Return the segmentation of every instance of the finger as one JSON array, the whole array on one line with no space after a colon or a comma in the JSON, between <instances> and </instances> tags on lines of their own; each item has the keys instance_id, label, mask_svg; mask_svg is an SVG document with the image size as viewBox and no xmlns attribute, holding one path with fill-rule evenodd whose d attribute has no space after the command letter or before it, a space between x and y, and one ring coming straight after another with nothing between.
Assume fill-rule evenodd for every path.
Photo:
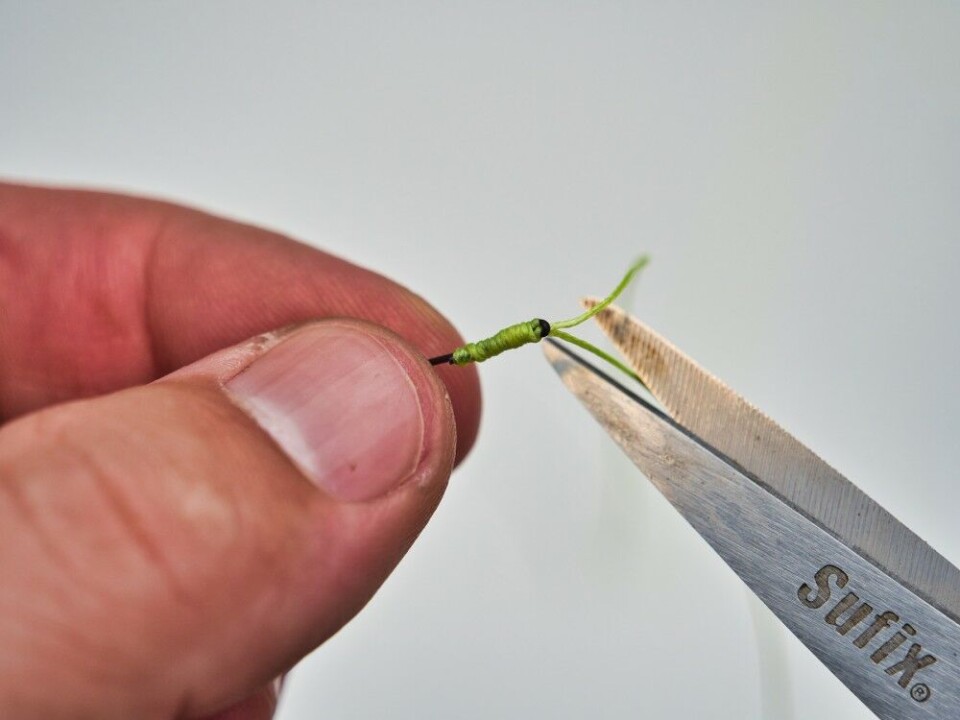
<instances>
[{"instance_id":1,"label":"finger","mask_svg":"<svg viewBox=\"0 0 960 720\"><path fill-rule=\"evenodd\" d=\"M318 318L349 317L364 319L389 328L428 356L449 352L463 341L449 322L421 298L388 279L274 233L166 203L109 194L0 185L0 421L64 400L87 397L148 382L217 350L274 328ZM480 400L476 371L472 367L438 369L449 390L458 424L461 457L472 445L478 428Z\"/></svg>"},{"instance_id":2,"label":"finger","mask_svg":"<svg viewBox=\"0 0 960 720\"><path fill-rule=\"evenodd\" d=\"M279 682L272 682L258 688L252 695L227 709L205 718L202 720L269 720L274 716L277 706L279 691Z\"/></svg>"},{"instance_id":3,"label":"finger","mask_svg":"<svg viewBox=\"0 0 960 720\"><path fill-rule=\"evenodd\" d=\"M0 564L6 576L0 588L0 717L200 717L226 709L275 677L337 630L362 607L405 552L434 509L444 489L456 449L453 419L445 389L420 354L384 329L351 321L324 321L281 334L268 334L218 353L153 384L94 399L57 405L0 427L0 525L14 541L0 544Z\"/></svg>"}]
</instances>

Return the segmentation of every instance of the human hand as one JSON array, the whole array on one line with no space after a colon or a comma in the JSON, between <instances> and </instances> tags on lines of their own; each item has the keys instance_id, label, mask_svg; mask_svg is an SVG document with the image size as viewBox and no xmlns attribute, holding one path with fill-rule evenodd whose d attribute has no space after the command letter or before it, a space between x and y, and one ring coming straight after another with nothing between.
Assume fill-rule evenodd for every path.
<instances>
[{"instance_id":1,"label":"human hand","mask_svg":"<svg viewBox=\"0 0 960 720\"><path fill-rule=\"evenodd\" d=\"M0 185L0 566L0 717L270 718L275 705L275 679L340 628L366 603L406 551L439 502L453 463L467 452L476 435L481 401L473 368L430 368L423 358L462 344L452 326L423 301L385 278L274 234L172 205L114 195Z\"/></svg>"}]
</instances>

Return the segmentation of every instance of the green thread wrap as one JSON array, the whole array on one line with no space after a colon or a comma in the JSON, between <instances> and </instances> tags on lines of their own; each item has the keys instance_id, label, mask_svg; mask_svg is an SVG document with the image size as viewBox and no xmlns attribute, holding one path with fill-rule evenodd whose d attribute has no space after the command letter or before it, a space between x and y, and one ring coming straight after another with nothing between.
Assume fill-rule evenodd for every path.
<instances>
[{"instance_id":1,"label":"green thread wrap","mask_svg":"<svg viewBox=\"0 0 960 720\"><path fill-rule=\"evenodd\" d=\"M444 355L429 359L432 365L447 363L460 366L475 362L481 362L507 351L538 342L545 336L551 336L576 345L592 353L620 370L633 379L643 384L638 375L629 367L615 357L586 341L564 331L579 325L598 314L618 297L633 278L648 262L649 257L643 256L632 265L616 287L607 297L576 317L552 323L538 318L507 327L490 337L474 343L468 343L456 349L449 355Z\"/></svg>"},{"instance_id":2,"label":"green thread wrap","mask_svg":"<svg viewBox=\"0 0 960 720\"><path fill-rule=\"evenodd\" d=\"M544 322L539 319L534 319L529 321L516 324L503 329L491 337L475 342L468 343L458 348L452 353L451 364L458 365L465 365L471 362L481 362L498 355L508 350L518 348L524 345L539 342L542 338Z\"/></svg>"}]
</instances>

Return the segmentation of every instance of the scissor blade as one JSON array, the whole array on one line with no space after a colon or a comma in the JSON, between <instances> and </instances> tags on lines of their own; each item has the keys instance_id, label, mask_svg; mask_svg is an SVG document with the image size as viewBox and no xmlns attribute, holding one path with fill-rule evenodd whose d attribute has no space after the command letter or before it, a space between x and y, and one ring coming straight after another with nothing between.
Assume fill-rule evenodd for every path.
<instances>
[{"instance_id":1,"label":"scissor blade","mask_svg":"<svg viewBox=\"0 0 960 720\"><path fill-rule=\"evenodd\" d=\"M960 629L956 622L806 516L664 414L629 393L551 340L543 350L563 381L670 502L801 641L882 720L912 720L960 717ZM704 597L709 598L711 588L704 588Z\"/></svg>"},{"instance_id":2,"label":"scissor blade","mask_svg":"<svg viewBox=\"0 0 960 720\"><path fill-rule=\"evenodd\" d=\"M789 433L650 328L618 308L610 306L595 317L600 326L674 420L739 465L763 485L796 506L848 546L855 549L955 619L960 621L960 571L930 546Z\"/></svg>"}]
</instances>

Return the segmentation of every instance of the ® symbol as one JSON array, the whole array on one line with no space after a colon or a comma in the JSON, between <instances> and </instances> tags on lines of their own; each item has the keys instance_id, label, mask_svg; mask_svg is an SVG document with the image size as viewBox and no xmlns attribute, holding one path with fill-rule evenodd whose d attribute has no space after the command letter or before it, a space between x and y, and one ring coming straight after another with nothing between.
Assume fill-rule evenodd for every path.
<instances>
[{"instance_id":1,"label":"\u00ae symbol","mask_svg":"<svg viewBox=\"0 0 960 720\"><path fill-rule=\"evenodd\" d=\"M931 689L924 683L916 683L911 687L910 694L913 700L921 703L927 701L931 695Z\"/></svg>"}]
</instances>

